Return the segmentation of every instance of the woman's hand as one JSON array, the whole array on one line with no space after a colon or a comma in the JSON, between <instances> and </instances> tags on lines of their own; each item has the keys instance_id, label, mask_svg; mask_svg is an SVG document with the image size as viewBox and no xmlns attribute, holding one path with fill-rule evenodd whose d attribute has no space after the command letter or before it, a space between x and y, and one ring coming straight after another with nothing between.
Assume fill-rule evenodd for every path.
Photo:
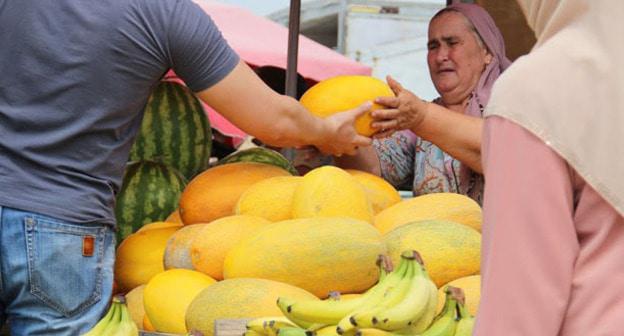
<instances>
[{"instance_id":1,"label":"woman's hand","mask_svg":"<svg viewBox=\"0 0 624 336\"><path fill-rule=\"evenodd\" d=\"M428 102L422 100L417 96L408 90L404 89L400 83L395 80L390 76L387 76L386 81L397 97L380 97L376 98L375 103L382 105L386 107L373 111L371 115L374 120L371 126L379 131L373 136L379 138L386 137L399 130L410 129L415 131L425 118L427 111Z\"/></svg>"}]
</instances>

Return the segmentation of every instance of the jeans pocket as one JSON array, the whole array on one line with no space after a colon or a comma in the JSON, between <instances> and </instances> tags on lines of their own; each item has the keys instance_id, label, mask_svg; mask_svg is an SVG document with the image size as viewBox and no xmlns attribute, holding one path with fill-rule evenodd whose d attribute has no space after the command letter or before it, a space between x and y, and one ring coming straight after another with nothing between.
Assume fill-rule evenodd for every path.
<instances>
[{"instance_id":1,"label":"jeans pocket","mask_svg":"<svg viewBox=\"0 0 624 336\"><path fill-rule=\"evenodd\" d=\"M103 225L99 226L80 226L40 216L29 216L24 219L28 260L28 267L31 293L45 303L65 316L70 317L84 310L99 300L102 294L103 272L103 265L105 250L106 234L110 229Z\"/></svg>"}]
</instances>

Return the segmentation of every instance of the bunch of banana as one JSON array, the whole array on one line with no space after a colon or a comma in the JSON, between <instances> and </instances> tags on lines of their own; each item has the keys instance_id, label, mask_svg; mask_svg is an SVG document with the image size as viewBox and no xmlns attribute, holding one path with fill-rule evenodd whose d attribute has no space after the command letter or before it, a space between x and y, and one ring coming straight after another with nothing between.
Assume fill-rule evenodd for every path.
<instances>
[{"instance_id":1,"label":"bunch of banana","mask_svg":"<svg viewBox=\"0 0 624 336\"><path fill-rule=\"evenodd\" d=\"M462 290L459 288L454 288L450 286L446 289L452 292L454 291L456 292L457 302L458 317L459 319L454 336L471 336L472 334L475 322L475 318L470 314L465 306L465 297Z\"/></svg>"},{"instance_id":2,"label":"bunch of banana","mask_svg":"<svg viewBox=\"0 0 624 336\"><path fill-rule=\"evenodd\" d=\"M138 336L139 334L136 325L131 318L124 297L120 295L116 295L112 300L111 306L105 316L89 331L82 336Z\"/></svg>"},{"instance_id":3,"label":"bunch of banana","mask_svg":"<svg viewBox=\"0 0 624 336\"><path fill-rule=\"evenodd\" d=\"M401 334L417 334L425 330L434 318L437 304L437 289L435 285L430 279L423 265L422 259L416 251L405 251L401 256L401 260L396 270L387 272L387 261L378 262L380 269L380 279L378 283L358 298L350 300L295 301L284 298L278 298L278 306L287 318L299 325L299 322L316 323L336 326L336 333L340 335L369 334L374 331L364 329L378 329Z\"/></svg>"}]
</instances>

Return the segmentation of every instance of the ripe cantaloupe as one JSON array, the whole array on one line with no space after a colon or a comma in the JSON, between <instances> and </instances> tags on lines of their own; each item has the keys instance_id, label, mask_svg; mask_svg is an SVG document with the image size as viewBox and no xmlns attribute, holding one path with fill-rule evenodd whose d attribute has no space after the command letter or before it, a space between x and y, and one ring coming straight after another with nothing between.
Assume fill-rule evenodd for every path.
<instances>
[{"instance_id":1,"label":"ripe cantaloupe","mask_svg":"<svg viewBox=\"0 0 624 336\"><path fill-rule=\"evenodd\" d=\"M401 201L401 197L398 191L387 181L380 177L370 173L353 169L346 169L346 171L352 175L364 188L373 208L373 213L376 214L389 207Z\"/></svg>"},{"instance_id":2,"label":"ripe cantaloupe","mask_svg":"<svg viewBox=\"0 0 624 336\"><path fill-rule=\"evenodd\" d=\"M438 288L444 284L462 277L479 273L480 269L481 234L475 230L464 225L449 221L432 220L409 223L398 227L384 235L384 240L388 248L388 253L396 266L399 262L401 253L406 250L416 250L422 258L429 275Z\"/></svg>"},{"instance_id":3,"label":"ripe cantaloupe","mask_svg":"<svg viewBox=\"0 0 624 336\"><path fill-rule=\"evenodd\" d=\"M234 215L221 218L207 224L197 224L202 226L200 230L190 244L190 256L193 269L205 273L217 280L223 280L223 266L225 258L230 249L240 241L262 228L272 223L262 217L246 215Z\"/></svg>"},{"instance_id":4,"label":"ripe cantaloupe","mask_svg":"<svg viewBox=\"0 0 624 336\"><path fill-rule=\"evenodd\" d=\"M305 107L312 113L320 117L326 117L335 113L354 108L368 101L374 101L375 98L383 96L393 97L394 93L387 84L383 81L374 77L359 75L344 75L330 78L319 82L306 91L300 99L301 104ZM370 136L376 132L370 125L372 118L369 112L357 118L355 124L356 131L360 134ZM370 111L380 108L381 106L374 103Z\"/></svg>"},{"instance_id":5,"label":"ripe cantaloupe","mask_svg":"<svg viewBox=\"0 0 624 336\"><path fill-rule=\"evenodd\" d=\"M451 286L463 289L465 299L465 306L472 316L477 316L478 308L480 301L480 295L481 275L471 275L454 280L440 287L438 291L438 312L440 312L444 306L445 294L445 290L447 286Z\"/></svg>"},{"instance_id":6,"label":"ripe cantaloupe","mask_svg":"<svg viewBox=\"0 0 624 336\"><path fill-rule=\"evenodd\" d=\"M179 223L183 223L180 214L179 209L177 209L171 213L165 220L165 222Z\"/></svg>"},{"instance_id":7,"label":"ripe cantaloupe","mask_svg":"<svg viewBox=\"0 0 624 336\"><path fill-rule=\"evenodd\" d=\"M249 187L240 197L235 207L235 214L258 216L273 222L290 219L292 218L292 204L295 190L302 180L301 176L277 176L260 181Z\"/></svg>"},{"instance_id":8,"label":"ripe cantaloupe","mask_svg":"<svg viewBox=\"0 0 624 336\"><path fill-rule=\"evenodd\" d=\"M149 320L155 329L160 332L183 334L187 332L185 324L185 319L186 311L189 305L202 290L216 282L215 280L204 274L196 271L184 269L171 269L163 272L153 277L146 285L144 291L144 302L145 312Z\"/></svg>"},{"instance_id":9,"label":"ripe cantaloupe","mask_svg":"<svg viewBox=\"0 0 624 336\"><path fill-rule=\"evenodd\" d=\"M276 304L278 297L285 296L297 300L306 300L317 299L314 295L302 289L283 283L265 279L242 278L224 280L211 285L198 294L188 307L186 315L186 329L199 331L205 336L214 336L214 320L219 319L230 319L251 318L271 316L283 316Z\"/></svg>"},{"instance_id":10,"label":"ripe cantaloupe","mask_svg":"<svg viewBox=\"0 0 624 336\"><path fill-rule=\"evenodd\" d=\"M209 224L194 224L192 225L186 225L175 232L169 239L166 247L163 261L165 270L177 268L194 269L191 259L191 245L193 241L199 234L202 228Z\"/></svg>"},{"instance_id":11,"label":"ripe cantaloupe","mask_svg":"<svg viewBox=\"0 0 624 336\"><path fill-rule=\"evenodd\" d=\"M330 291L337 291L341 293L358 293L371 287L378 279L379 273L376 261L378 255L386 253L386 247L379 232L372 225L359 220L343 217L330 218L324 217L287 220L271 224L242 240L227 253L224 265L224 278L262 278L285 282L304 289L322 298L327 297Z\"/></svg>"},{"instance_id":12,"label":"ripe cantaloupe","mask_svg":"<svg viewBox=\"0 0 624 336\"><path fill-rule=\"evenodd\" d=\"M177 229L177 227L164 228L135 232L124 239L119 246L116 252L115 271L115 280L118 285L121 292L126 292L134 288L146 283L154 276L159 273L164 271L163 262L163 258L166 245L169 238Z\"/></svg>"},{"instance_id":13,"label":"ripe cantaloupe","mask_svg":"<svg viewBox=\"0 0 624 336\"><path fill-rule=\"evenodd\" d=\"M180 223L163 221L159 221L157 222L147 223L137 230L137 232L142 231L154 229L167 228L174 227L179 229L179 228L183 227L183 225L180 221Z\"/></svg>"},{"instance_id":14,"label":"ripe cantaloupe","mask_svg":"<svg viewBox=\"0 0 624 336\"><path fill-rule=\"evenodd\" d=\"M204 171L191 180L184 190L180 198L180 214L183 221L186 225L198 223L208 223L219 218L234 214L234 207L243 192L253 184L267 178L278 176L290 176L291 174L286 170L273 165L251 162L237 162L216 166Z\"/></svg>"},{"instance_id":15,"label":"ripe cantaloupe","mask_svg":"<svg viewBox=\"0 0 624 336\"><path fill-rule=\"evenodd\" d=\"M146 315L144 315L143 324L143 330L146 331L157 331L153 326L149 320L148 316Z\"/></svg>"},{"instance_id":16,"label":"ripe cantaloupe","mask_svg":"<svg viewBox=\"0 0 624 336\"><path fill-rule=\"evenodd\" d=\"M416 221L425 220L447 220L456 222L470 227L480 232L482 219L482 211L478 203L469 197L464 195L453 193L431 193L404 200L384 210L376 215L374 221L374 225L384 234L397 227L404 224Z\"/></svg>"},{"instance_id":17,"label":"ripe cantaloupe","mask_svg":"<svg viewBox=\"0 0 624 336\"><path fill-rule=\"evenodd\" d=\"M141 285L128 292L125 297L129 313L131 318L136 325L139 330L143 328L143 321L145 314L144 306L143 301L143 294L145 285Z\"/></svg>"},{"instance_id":18,"label":"ripe cantaloupe","mask_svg":"<svg viewBox=\"0 0 624 336\"><path fill-rule=\"evenodd\" d=\"M344 170L340 168L332 166L324 166L314 169L304 175L301 182L295 191L293 200L292 213L293 218L328 217L348 217L372 223L373 215L373 209L365 191L361 184L352 176Z\"/></svg>"}]
</instances>

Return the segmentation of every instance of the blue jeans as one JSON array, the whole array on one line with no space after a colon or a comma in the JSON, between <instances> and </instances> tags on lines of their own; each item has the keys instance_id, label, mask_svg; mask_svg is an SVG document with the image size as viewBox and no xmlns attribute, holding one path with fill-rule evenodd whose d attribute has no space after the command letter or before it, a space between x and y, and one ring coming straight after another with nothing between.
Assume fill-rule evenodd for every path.
<instances>
[{"instance_id":1,"label":"blue jeans","mask_svg":"<svg viewBox=\"0 0 624 336\"><path fill-rule=\"evenodd\" d=\"M80 335L92 328L106 311L112 293L115 234L108 225L80 225L69 223L42 215L0 206L0 326L8 319L11 335Z\"/></svg>"}]
</instances>

